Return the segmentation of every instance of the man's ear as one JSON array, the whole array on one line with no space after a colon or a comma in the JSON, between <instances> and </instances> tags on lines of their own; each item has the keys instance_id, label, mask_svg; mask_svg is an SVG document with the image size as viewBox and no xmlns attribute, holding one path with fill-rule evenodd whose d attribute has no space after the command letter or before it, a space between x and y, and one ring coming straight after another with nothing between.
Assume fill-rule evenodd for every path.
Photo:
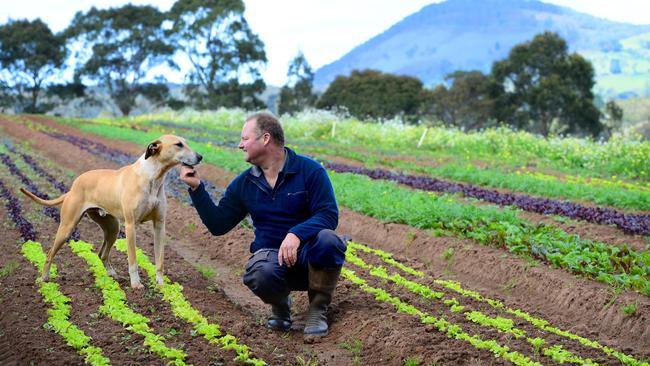
<instances>
[{"instance_id":1,"label":"man's ear","mask_svg":"<svg viewBox=\"0 0 650 366\"><path fill-rule=\"evenodd\" d=\"M145 160L149 158L151 156L155 155L161 151L162 147L162 143L160 140L156 140L148 145L145 155Z\"/></svg>"}]
</instances>

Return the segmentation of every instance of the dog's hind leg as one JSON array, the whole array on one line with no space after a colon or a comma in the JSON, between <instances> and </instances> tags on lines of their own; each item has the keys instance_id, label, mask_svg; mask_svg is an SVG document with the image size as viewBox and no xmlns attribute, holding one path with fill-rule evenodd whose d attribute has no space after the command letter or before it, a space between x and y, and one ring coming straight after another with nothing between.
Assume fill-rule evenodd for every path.
<instances>
[{"instance_id":1,"label":"dog's hind leg","mask_svg":"<svg viewBox=\"0 0 650 366\"><path fill-rule=\"evenodd\" d=\"M82 200L74 197L68 197L63 203L60 215L61 219L55 238L53 245L50 249L47 256L43 267L42 278L43 282L49 279L50 266L54 257L61 247L68 239L81 218L83 213L82 208Z\"/></svg>"},{"instance_id":2,"label":"dog's hind leg","mask_svg":"<svg viewBox=\"0 0 650 366\"><path fill-rule=\"evenodd\" d=\"M153 220L154 234L154 251L156 271L156 278L158 284L164 284L163 275L164 253L165 227L165 223L164 218L161 220Z\"/></svg>"},{"instance_id":3,"label":"dog's hind leg","mask_svg":"<svg viewBox=\"0 0 650 366\"><path fill-rule=\"evenodd\" d=\"M115 278L118 276L116 272L110 263L109 256L111 250L117 238L119 231L119 221L113 216L107 214L103 216L96 210L91 209L91 210L86 211L89 217L99 225L103 231L104 235L104 241L98 253L109 275Z\"/></svg>"}]
</instances>

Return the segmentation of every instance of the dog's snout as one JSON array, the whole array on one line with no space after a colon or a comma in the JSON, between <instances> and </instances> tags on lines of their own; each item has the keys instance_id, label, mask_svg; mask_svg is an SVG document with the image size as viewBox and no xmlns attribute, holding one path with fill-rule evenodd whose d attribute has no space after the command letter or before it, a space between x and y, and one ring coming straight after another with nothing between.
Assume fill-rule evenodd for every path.
<instances>
[{"instance_id":1,"label":"dog's snout","mask_svg":"<svg viewBox=\"0 0 650 366\"><path fill-rule=\"evenodd\" d=\"M197 159L197 163L201 162L201 161L203 158L201 154L197 153L196 155Z\"/></svg>"}]
</instances>

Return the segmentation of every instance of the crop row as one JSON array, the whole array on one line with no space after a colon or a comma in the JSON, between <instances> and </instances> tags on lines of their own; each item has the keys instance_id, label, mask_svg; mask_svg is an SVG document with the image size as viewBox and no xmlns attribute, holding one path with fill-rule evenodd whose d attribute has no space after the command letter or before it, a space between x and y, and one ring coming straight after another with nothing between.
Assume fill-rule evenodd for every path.
<instances>
[{"instance_id":1,"label":"crop row","mask_svg":"<svg viewBox=\"0 0 650 366\"><path fill-rule=\"evenodd\" d=\"M492 168L479 168L467 162L454 162L455 159L433 159L439 163L438 167L429 166L432 159L420 157L413 158L413 154L405 155L402 149L394 151L365 151L356 144L351 145L320 140L308 140L301 137L290 140L304 152L318 155L323 154L353 159L368 165L387 165L405 172L410 172L497 188L503 188L551 197L562 197L593 202L597 204L606 205L627 209L650 210L650 183L638 184L620 181L617 176L612 176L611 180L599 178L586 178L574 175L566 175L562 181L557 177L536 172L522 176L518 169L514 173ZM216 137L221 139L221 144L237 144L238 138L236 132L222 129L214 129L157 121L152 124L202 132L195 137Z\"/></svg>"},{"instance_id":2,"label":"crop row","mask_svg":"<svg viewBox=\"0 0 650 366\"><path fill-rule=\"evenodd\" d=\"M596 204L626 209L650 211L650 185L644 186L621 182L619 179L613 182L602 179L588 179L578 176L569 176L563 182L556 177L539 173L522 175L520 171L510 172L497 168L479 168L467 163L444 162L435 167L430 166L429 159L422 158L406 159L402 156L360 151L357 145L351 147L344 144L326 143L321 140L307 140L299 139L292 139L291 144L297 146L302 152L327 159L331 156L338 156L359 161L366 166L383 165L413 174L423 175L494 188L504 188L519 192L557 198L564 198L592 202ZM207 142L215 145L235 148L239 142L234 131L153 120L150 124L153 128L148 128L146 124L137 125L138 129L152 132L154 127L161 127L157 130L175 134L177 130L182 130L184 136L198 142ZM75 125L81 129L88 130L104 127L125 127L125 123L117 123L110 121L105 121L98 125Z\"/></svg>"},{"instance_id":3,"label":"crop row","mask_svg":"<svg viewBox=\"0 0 650 366\"><path fill-rule=\"evenodd\" d=\"M430 193L408 190L388 181L372 181L367 177L344 173L330 173L338 201L342 205L356 211L387 221L395 222L426 229L433 229L441 235L451 235L463 238L469 238L485 245L506 248L514 253L538 258L558 267L608 283L638 290L650 297L650 252L636 252L625 246L621 247L579 238L554 227L542 224L534 225L518 217L515 211L506 208L502 209L486 206L476 206L460 203L446 196L439 197Z\"/></svg>"},{"instance_id":4,"label":"crop row","mask_svg":"<svg viewBox=\"0 0 650 366\"><path fill-rule=\"evenodd\" d=\"M305 144L301 146L302 150L316 156L323 156L324 160L331 159L331 155L358 161L368 167L380 165L389 167L407 174L424 175L430 177L449 179L460 182L494 188L503 188L518 192L557 198L563 198L591 202L595 204L615 207L623 209L643 210L650 211L650 191L628 184L624 186L617 186L613 184L604 184L605 180L569 179L561 180L556 177L542 174L523 174L518 170L491 167L487 168L479 168L469 163L441 162L434 167L429 161L416 159L414 162L403 158L387 158L379 156L375 156L349 149L342 148L319 147Z\"/></svg>"},{"instance_id":5,"label":"crop row","mask_svg":"<svg viewBox=\"0 0 650 366\"><path fill-rule=\"evenodd\" d=\"M91 338L84 334L83 330L80 329L69 320L71 308L69 304L71 300L61 292L57 283L53 282L57 275L56 266L54 263L50 268L50 282L36 281L44 301L52 306L48 310L48 323L53 331L63 337L67 344L76 350L85 357L84 362L96 366L110 365L110 360L102 354L102 349L91 344ZM34 264L39 272L43 269L46 256L42 249L41 244L33 241L27 241L22 246L21 253L33 264Z\"/></svg>"},{"instance_id":6,"label":"crop row","mask_svg":"<svg viewBox=\"0 0 650 366\"><path fill-rule=\"evenodd\" d=\"M537 337L534 338L527 336L527 332L514 326L514 322L510 319L501 317L492 317L476 310L470 310L465 306L461 305L456 298L446 296L443 292L435 291L428 287L407 279L396 273L390 274L384 267L368 265L359 257L355 253L354 246L350 246L346 254L346 261L368 271L370 275L374 276L380 279L392 282L428 300L439 301L447 305L452 313L462 313L467 320L484 327L493 328L500 332L510 334L515 339L519 339L523 338L532 346L535 353L540 352L550 358L557 363L569 362L584 365L596 365L591 359L584 359L566 350L559 344L551 345L544 339Z\"/></svg>"},{"instance_id":7,"label":"crop row","mask_svg":"<svg viewBox=\"0 0 650 366\"><path fill-rule=\"evenodd\" d=\"M509 308L500 301L484 297L475 291L464 289L458 282L432 278L423 273L405 265L394 259L392 254L354 242L348 242L348 252L346 252L346 262L367 270L370 274L384 280L393 282L429 300L441 300L448 305L452 312L464 312L468 320L480 323L486 326L500 328L501 331L510 333L517 337L525 336L521 330L514 328L512 320L499 317L488 317L476 311L469 311L454 298L442 300L447 295L443 292L434 290L427 286L407 279L396 273L390 275L384 267L367 265L356 253L360 251L372 255L389 265L402 271L407 275L417 279L425 278L440 286L442 290L450 290L465 298L488 304L495 309L524 320L541 331L554 334L580 343L585 346L599 350L610 356L614 357L626 365L649 366L648 362L640 361L631 356L602 345L596 341L588 339L550 325L548 321L537 318L521 310ZM546 353L567 355L567 351L561 352L557 346L544 347L547 343L531 338L527 340L532 346L547 349ZM589 364L589 360L579 360L575 357L574 361Z\"/></svg>"},{"instance_id":8,"label":"crop row","mask_svg":"<svg viewBox=\"0 0 650 366\"><path fill-rule=\"evenodd\" d=\"M222 335L219 325L209 323L207 319L186 300L182 292L182 286L177 283L172 283L167 276L164 276L164 284L155 287L162 295L164 300L170 304L175 315L193 325L196 333L202 335L210 343L220 344L223 349L230 350L234 350L237 355L236 360L251 364L257 366L261 366L267 364L262 360L251 357L248 346L238 344L236 337L229 334ZM141 249L136 248L136 257L139 266L146 271L151 283L156 283L156 270L154 266L146 255ZM126 240L117 240L114 246L121 252L126 253Z\"/></svg>"},{"instance_id":9,"label":"crop row","mask_svg":"<svg viewBox=\"0 0 650 366\"><path fill-rule=\"evenodd\" d=\"M85 259L95 278L95 284L102 292L104 301L99 311L115 321L124 325L126 329L144 337L144 344L154 353L169 361L167 364L184 365L187 356L182 350L165 346L163 337L154 333L149 324L149 319L142 315L131 310L126 303L126 295L115 280L110 277L98 256L92 250L92 245L81 241L71 241L70 245L74 253ZM68 344L85 356L85 362L94 365L107 365L110 361L101 354L101 349L91 345L91 339L69 321L70 305L71 300L60 292L58 284L53 282L56 277L56 266L52 266L50 282L37 281L45 301L53 306L48 311L50 316L48 322L54 331L62 336ZM210 343L219 344L223 349L236 351L237 356L235 360L258 366L267 364L262 360L252 357L247 346L239 344L234 336L227 334L223 336L218 325L208 323L207 319L191 306L182 293L182 286L177 283L171 283L167 277L164 284L156 287L163 296L163 300L169 302L175 315L193 324L195 333L203 335ZM22 254L41 271L46 257L40 244L32 241L28 241L23 244ZM151 284L155 283L155 267L139 249L138 261L152 278ZM121 251L126 251L125 242L121 240L116 244Z\"/></svg>"},{"instance_id":10,"label":"crop row","mask_svg":"<svg viewBox=\"0 0 650 366\"><path fill-rule=\"evenodd\" d=\"M430 177L441 176L461 181L494 187L500 187L552 197L565 197L591 201L616 207L650 210L650 191L628 191L617 188L592 187L588 184L562 183L546 179L538 179L534 177L509 174L468 166L459 166L452 164L435 168L423 166L398 160L390 160L382 163L397 165L404 169L428 174L427 176L402 174L398 174L385 170L354 167L343 164L327 163L328 167L336 171L347 171L367 175L379 179L390 179L422 189L440 192L461 193L467 196L502 205L515 205L523 210L545 214L553 214L605 225L615 225L628 234L650 235L650 215L640 214L628 214L606 207L591 207L568 201L560 201L520 194L502 193L470 184L460 184ZM355 158L368 164L373 158L354 151L337 150L329 153ZM189 136L193 141L208 142L210 146L218 146L231 147L232 143L228 143L217 139L200 136ZM107 130L101 126L84 125L82 129L95 132ZM164 126L181 127L193 130L207 130L204 128L165 123ZM309 144L299 146L306 151L324 151ZM222 136L213 131L213 136Z\"/></svg>"},{"instance_id":11,"label":"crop row","mask_svg":"<svg viewBox=\"0 0 650 366\"><path fill-rule=\"evenodd\" d=\"M18 178L23 185L30 191L35 194L45 199L52 199L47 193L41 192L39 188L15 165L10 157L4 153L0 152L0 159L4 165L8 168L11 173ZM58 210L52 207L44 207L43 210L46 215L54 219L58 219Z\"/></svg>"},{"instance_id":12,"label":"crop row","mask_svg":"<svg viewBox=\"0 0 650 366\"><path fill-rule=\"evenodd\" d=\"M516 365L542 365L515 351L510 351L508 347L500 345L495 341L482 339L479 335L471 335L464 331L460 326L451 323L442 318L437 318L425 312L418 309L414 306L406 303L382 289L370 286L365 280L356 275L354 271L344 267L341 271L341 276L356 285L363 291L374 295L377 300L386 302L394 306L398 312L400 312L418 317L423 324L430 324L450 338L464 341L479 349L489 350L495 357L499 357L509 361Z\"/></svg>"},{"instance_id":13,"label":"crop row","mask_svg":"<svg viewBox=\"0 0 650 366\"><path fill-rule=\"evenodd\" d=\"M646 179L650 176L647 166L647 158L650 154L650 144L629 138L617 136L604 143L584 139L556 137L544 138L522 131L513 131L506 128L496 128L470 133L455 129L436 127L427 130L425 126L406 125L393 121L382 123L364 123L354 119L340 117L324 111L309 111L295 116L283 116L282 121L287 139L304 138L315 141L337 142L349 146L366 146L371 155L383 150L397 151L431 160L444 156L465 159L468 163L476 159L515 166L535 165L571 173L577 172L606 177L614 175L624 177ZM197 112L193 111L167 112L120 119L111 118L110 123L142 124L154 121L168 121L204 127L239 131L245 118L245 111L222 109L215 112ZM95 119L103 123L107 119ZM332 133L335 124L336 135ZM423 143L417 147L421 138Z\"/></svg>"},{"instance_id":14,"label":"crop row","mask_svg":"<svg viewBox=\"0 0 650 366\"><path fill-rule=\"evenodd\" d=\"M20 153L24 162L17 159L18 153L14 147L7 145L0 145L0 151L5 149L6 148L5 152L9 152L13 156L0 152L0 159L4 165L8 168L9 172L16 178L30 191L40 197L46 199L50 199L49 195L41 191L38 186L31 177L39 176L43 177L63 193L67 191L64 184L47 173L28 155L24 153ZM59 209L54 207L43 207L42 209L45 215L59 222ZM71 239L78 240L80 236L78 229L75 229L71 235Z\"/></svg>"},{"instance_id":15,"label":"crop row","mask_svg":"<svg viewBox=\"0 0 650 366\"><path fill-rule=\"evenodd\" d=\"M446 196L437 197L430 192L414 191L397 186L393 181L372 181L368 177L351 174L329 172L339 203L352 210L386 221L401 223L420 228L432 229L440 234L472 239L486 245L506 248L514 253L541 259L555 266L567 269L573 273L587 276L613 285L636 289L650 297L650 253L633 251L624 245L620 247L583 239L554 227L541 224L535 225L517 217L516 211L507 208L499 209L487 206L478 206L460 203ZM195 149L205 152L205 161L236 172L244 170L247 166L239 154L228 149L202 144ZM90 125L81 127L102 135L141 143L150 137L142 132L107 126Z\"/></svg>"},{"instance_id":16,"label":"crop row","mask_svg":"<svg viewBox=\"0 0 650 366\"><path fill-rule=\"evenodd\" d=\"M388 180L417 189L426 191L450 193L459 193L467 197L474 198L504 206L515 206L523 210L549 215L558 215L604 225L615 225L626 233L631 234L650 235L650 215L640 214L628 214L609 208L591 207L568 201L559 201L551 199L511 193L504 193L471 185L460 184L428 177L394 173L383 169L371 169L336 163L324 163L325 168L340 173L350 173L364 175L374 179Z\"/></svg>"},{"instance_id":17,"label":"crop row","mask_svg":"<svg viewBox=\"0 0 650 366\"><path fill-rule=\"evenodd\" d=\"M5 206L10 217L21 234L23 240L36 240L36 233L34 227L28 220L23 217L22 210L22 206L20 202L8 189L2 179L0 179L0 197L6 201Z\"/></svg>"},{"instance_id":18,"label":"crop row","mask_svg":"<svg viewBox=\"0 0 650 366\"><path fill-rule=\"evenodd\" d=\"M154 353L176 365L185 365L186 354L183 350L166 346L163 337L155 333L149 325L149 319L145 316L134 311L126 304L126 295L117 282L109 275L100 258L92 250L92 245L81 241L71 241L69 245L74 253L86 260L89 267L95 278L95 286L100 289L103 297L103 303L98 310L105 315L117 322L122 324L128 330L144 337L144 345L148 347L150 351Z\"/></svg>"},{"instance_id":19,"label":"crop row","mask_svg":"<svg viewBox=\"0 0 650 366\"><path fill-rule=\"evenodd\" d=\"M327 163L328 167L336 171L345 171L368 175L380 179L396 180L408 185L416 184L419 188L440 192L462 193L467 196L502 205L515 205L523 210L547 214L555 214L605 225L615 225L628 234L650 235L650 216L641 214L627 214L607 207L590 207L578 203L541 198L518 194L502 193L474 185L503 188L550 197L562 197L593 202L598 204L629 209L650 210L650 190L621 189L621 185L615 187L594 185L583 179L560 182L555 177L536 174L511 174L492 169L480 169L470 165L448 163L438 167L432 167L398 159L385 159L350 149L316 146L311 142L295 142L304 153L335 155L358 160L366 166L377 164L387 165L405 172L416 172L426 176L391 172L381 169L372 169L355 167L343 164ZM232 131L226 131L153 120L152 125L166 128L165 132L175 132L176 128L193 133L186 137L198 142L207 142L213 145L235 148L238 142ZM466 183L462 184L431 177L443 177Z\"/></svg>"}]
</instances>

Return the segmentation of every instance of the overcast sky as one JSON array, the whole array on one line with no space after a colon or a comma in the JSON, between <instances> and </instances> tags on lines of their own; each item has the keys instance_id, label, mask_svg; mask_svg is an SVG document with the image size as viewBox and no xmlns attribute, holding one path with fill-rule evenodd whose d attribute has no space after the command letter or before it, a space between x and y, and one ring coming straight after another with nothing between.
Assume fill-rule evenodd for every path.
<instances>
[{"instance_id":1,"label":"overcast sky","mask_svg":"<svg viewBox=\"0 0 650 366\"><path fill-rule=\"evenodd\" d=\"M245 16L253 30L264 41L268 62L263 75L267 84L280 86L285 83L288 64L301 49L314 70L338 59L358 45L387 29L407 16L420 10L423 6L440 1L430 0L244 0L246 7ZM0 23L5 23L7 19L40 18L47 23L54 32L60 31L67 26L77 11L86 11L92 6L103 8L118 6L130 2L134 4L152 4L165 11L171 7L175 0L0 0ZM612 20L638 24L650 24L650 2L646 0L543 0L547 2L572 8L576 10Z\"/></svg>"}]
</instances>

